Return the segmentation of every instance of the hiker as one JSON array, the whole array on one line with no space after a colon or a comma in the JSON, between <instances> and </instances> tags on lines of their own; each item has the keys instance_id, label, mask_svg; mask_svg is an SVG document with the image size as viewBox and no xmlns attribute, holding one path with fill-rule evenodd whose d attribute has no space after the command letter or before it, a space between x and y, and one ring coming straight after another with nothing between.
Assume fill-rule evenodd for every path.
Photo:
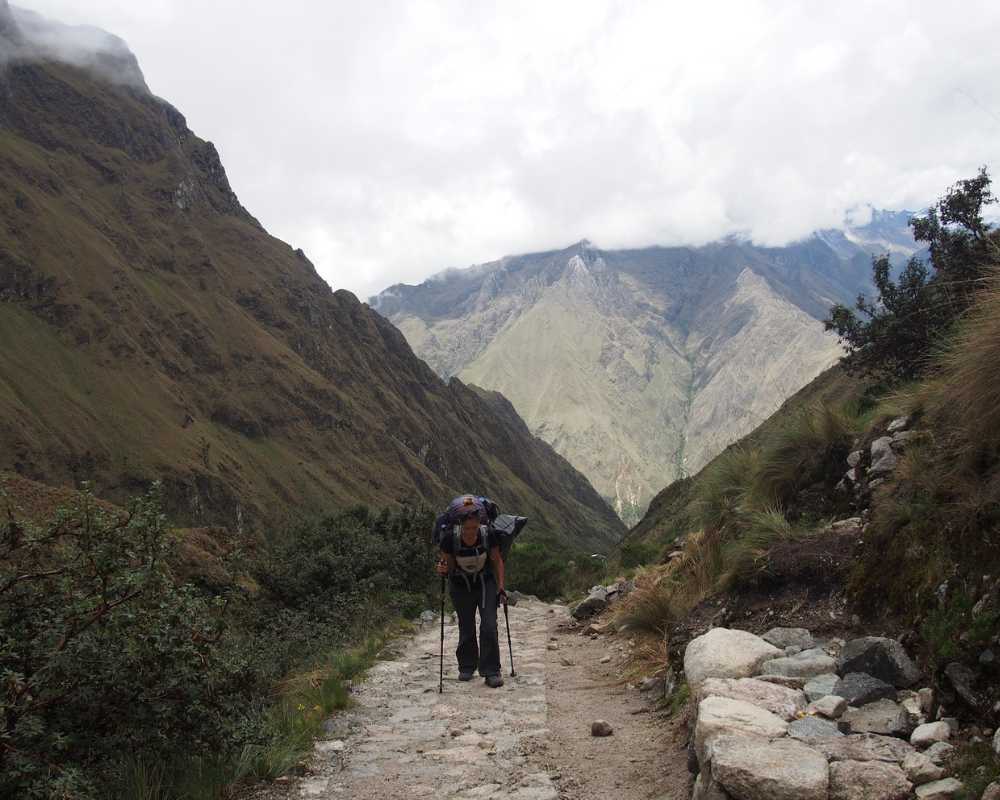
<instances>
[{"instance_id":1,"label":"hiker","mask_svg":"<svg viewBox=\"0 0 1000 800\"><path fill-rule=\"evenodd\" d=\"M469 495L463 497L454 517L459 525L456 533L442 536L440 540L442 556L437 566L438 575L449 576L450 595L457 615L459 627L459 643L456 650L460 681L470 681L477 668L490 688L499 688L504 682L501 673L497 620L498 603L507 601L504 589L504 566L499 541L490 536L486 511L479 498ZM475 628L477 607L480 615L480 628L478 645Z\"/></svg>"}]
</instances>

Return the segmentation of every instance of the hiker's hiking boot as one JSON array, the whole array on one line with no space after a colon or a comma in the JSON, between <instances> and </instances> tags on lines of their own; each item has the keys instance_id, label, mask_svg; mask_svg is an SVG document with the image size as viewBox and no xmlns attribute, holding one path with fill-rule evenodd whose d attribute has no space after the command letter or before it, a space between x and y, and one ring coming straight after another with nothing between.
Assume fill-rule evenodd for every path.
<instances>
[{"instance_id":1,"label":"hiker's hiking boot","mask_svg":"<svg viewBox=\"0 0 1000 800\"><path fill-rule=\"evenodd\" d=\"M486 676L485 683L488 687L493 688L498 688L504 685L504 681L501 675L496 674Z\"/></svg>"},{"instance_id":2,"label":"hiker's hiking boot","mask_svg":"<svg viewBox=\"0 0 1000 800\"><path fill-rule=\"evenodd\" d=\"M472 680L474 675L474 671L459 671L459 680L465 682Z\"/></svg>"}]
</instances>

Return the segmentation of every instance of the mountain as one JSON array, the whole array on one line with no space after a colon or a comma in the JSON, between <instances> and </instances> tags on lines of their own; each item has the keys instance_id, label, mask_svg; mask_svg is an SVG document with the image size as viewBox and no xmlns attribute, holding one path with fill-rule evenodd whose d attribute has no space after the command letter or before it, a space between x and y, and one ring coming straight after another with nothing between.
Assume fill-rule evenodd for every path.
<instances>
[{"instance_id":1,"label":"mountain","mask_svg":"<svg viewBox=\"0 0 1000 800\"><path fill-rule=\"evenodd\" d=\"M757 426L791 395L839 358L836 338L823 332L820 322L834 302L852 303L858 292L870 288L871 254L890 241L901 255L909 215L876 212L867 224L839 231L825 231L784 247L763 247L734 238L700 247L656 247L632 250L602 250L584 241L562 250L516 256L462 270L448 270L416 286L396 284L370 300L371 306L394 321L418 354L442 376L454 376L503 393L535 432L584 473L627 522L636 522L655 492L676 479L694 473L729 444Z\"/></svg>"},{"instance_id":2,"label":"mountain","mask_svg":"<svg viewBox=\"0 0 1000 800\"><path fill-rule=\"evenodd\" d=\"M180 112L148 91L136 60L121 40L93 29L66 28L0 2L0 468L52 484L92 480L98 495L119 501L161 478L169 511L179 524L222 524L265 531L295 515L355 504L443 503L462 490L488 492L501 506L533 517L535 529L587 547L605 546L621 537L623 525L582 475L529 431L506 401L455 379L445 382L416 357L397 328L346 291L332 292L303 253L268 235L235 195L214 145L195 136Z\"/></svg>"}]
</instances>

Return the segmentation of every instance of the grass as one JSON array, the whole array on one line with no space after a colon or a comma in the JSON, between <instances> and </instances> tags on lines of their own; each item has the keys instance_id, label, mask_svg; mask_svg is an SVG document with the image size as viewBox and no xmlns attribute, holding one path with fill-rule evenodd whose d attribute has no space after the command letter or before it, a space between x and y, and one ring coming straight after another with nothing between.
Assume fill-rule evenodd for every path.
<instances>
[{"instance_id":1,"label":"grass","mask_svg":"<svg viewBox=\"0 0 1000 800\"><path fill-rule=\"evenodd\" d=\"M964 792L959 796L964 800L977 800L989 784L995 781L1000 781L1000 758L993 752L990 742L984 741L976 743L967 742L959 745L950 762L950 766L953 776L964 784Z\"/></svg>"}]
</instances>

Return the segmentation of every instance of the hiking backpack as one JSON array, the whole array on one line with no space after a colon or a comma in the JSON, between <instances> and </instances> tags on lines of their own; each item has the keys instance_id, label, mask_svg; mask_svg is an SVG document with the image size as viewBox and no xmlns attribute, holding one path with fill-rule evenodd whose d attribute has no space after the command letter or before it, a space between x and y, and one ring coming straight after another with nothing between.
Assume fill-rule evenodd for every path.
<instances>
[{"instance_id":1,"label":"hiking backpack","mask_svg":"<svg viewBox=\"0 0 1000 800\"><path fill-rule=\"evenodd\" d=\"M480 520L480 532L487 550L495 543L500 547L501 558L506 561L514 540L529 521L526 517L508 514L500 514L497 504L484 496L462 495L453 499L444 513L437 518L432 535L433 542L437 547L445 536L455 536L456 552L462 519L472 513L478 515Z\"/></svg>"}]
</instances>

